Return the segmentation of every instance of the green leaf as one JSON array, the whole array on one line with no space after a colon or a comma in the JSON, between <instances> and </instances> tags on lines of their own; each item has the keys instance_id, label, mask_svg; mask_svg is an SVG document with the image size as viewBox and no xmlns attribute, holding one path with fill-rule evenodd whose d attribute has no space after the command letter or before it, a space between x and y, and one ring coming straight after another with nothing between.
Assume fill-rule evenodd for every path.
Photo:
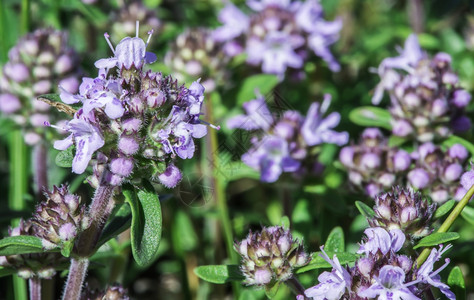
<instances>
[{"instance_id":1,"label":"green leaf","mask_svg":"<svg viewBox=\"0 0 474 300\"><path fill-rule=\"evenodd\" d=\"M238 265L208 265L204 266L195 267L194 272L199 278L212 283L221 284L233 281L241 281L246 278L242 274L240 270Z\"/></svg>"},{"instance_id":2,"label":"green leaf","mask_svg":"<svg viewBox=\"0 0 474 300\"><path fill-rule=\"evenodd\" d=\"M467 206L465 206L461 213L461 216L468 222L472 225L474 225L474 208Z\"/></svg>"},{"instance_id":3,"label":"green leaf","mask_svg":"<svg viewBox=\"0 0 474 300\"><path fill-rule=\"evenodd\" d=\"M309 264L298 269L296 272L298 274L306 272L310 270L324 268L330 268L333 267L320 256L318 255L322 253L320 251L313 254L313 258ZM353 253L345 252L334 253L325 251L330 258L332 259L335 254L341 264L342 265L347 264L356 261L359 256Z\"/></svg>"},{"instance_id":4,"label":"green leaf","mask_svg":"<svg viewBox=\"0 0 474 300\"><path fill-rule=\"evenodd\" d=\"M248 288L244 288L241 293L238 299L241 300L258 300L263 298L264 296L265 298L264 292L265 294L264 290L260 289Z\"/></svg>"},{"instance_id":5,"label":"green leaf","mask_svg":"<svg viewBox=\"0 0 474 300\"><path fill-rule=\"evenodd\" d=\"M63 243L60 251L63 256L65 257L69 257L74 246L74 242L73 241L69 241L64 243Z\"/></svg>"},{"instance_id":6,"label":"green leaf","mask_svg":"<svg viewBox=\"0 0 474 300\"><path fill-rule=\"evenodd\" d=\"M466 288L464 278L461 269L457 266L455 266L451 271L448 277L448 278L447 282L450 287L452 292L456 295L456 299L459 300L465 300L466 298Z\"/></svg>"},{"instance_id":7,"label":"green leaf","mask_svg":"<svg viewBox=\"0 0 474 300\"><path fill-rule=\"evenodd\" d=\"M429 247L434 246L454 240L458 239L460 236L458 233L454 232L448 232L444 233L434 233L421 239L420 242L412 249L416 249L422 247Z\"/></svg>"},{"instance_id":8,"label":"green leaf","mask_svg":"<svg viewBox=\"0 0 474 300\"><path fill-rule=\"evenodd\" d=\"M198 239L197 235L195 231L195 227L192 222L188 215L182 211L177 211L174 217L172 232L172 238L174 250L180 255L184 255L185 252L194 250L198 243Z\"/></svg>"},{"instance_id":9,"label":"green leaf","mask_svg":"<svg viewBox=\"0 0 474 300\"><path fill-rule=\"evenodd\" d=\"M279 79L276 75L266 74L260 74L254 75L249 77L245 79L237 95L237 105L241 105L246 102L256 98L256 91L263 95L267 94L279 83Z\"/></svg>"},{"instance_id":10,"label":"green leaf","mask_svg":"<svg viewBox=\"0 0 474 300\"><path fill-rule=\"evenodd\" d=\"M345 248L344 235L342 228L338 226L333 229L330 233L328 237L324 246L324 250L327 252L332 252L336 253L343 252Z\"/></svg>"},{"instance_id":11,"label":"green leaf","mask_svg":"<svg viewBox=\"0 0 474 300\"><path fill-rule=\"evenodd\" d=\"M107 224L104 229L102 233L98 244L98 248L112 238L115 237L130 227L132 218L132 215L130 206L128 203L124 203L118 210Z\"/></svg>"},{"instance_id":12,"label":"green leaf","mask_svg":"<svg viewBox=\"0 0 474 300\"><path fill-rule=\"evenodd\" d=\"M18 254L35 253L39 253L44 252L42 245L41 239L37 237L31 236L21 235L19 236L6 237L0 240L0 256L5 256Z\"/></svg>"},{"instance_id":13,"label":"green leaf","mask_svg":"<svg viewBox=\"0 0 474 300\"><path fill-rule=\"evenodd\" d=\"M360 213L367 218L372 218L375 214L375 213L372 208L367 205L364 203L360 201L356 201L355 204Z\"/></svg>"},{"instance_id":14,"label":"green leaf","mask_svg":"<svg viewBox=\"0 0 474 300\"><path fill-rule=\"evenodd\" d=\"M280 282L276 281L273 283L272 283L265 285L265 295L270 299L271 299L275 298L276 294L277 294L280 287Z\"/></svg>"},{"instance_id":15,"label":"green leaf","mask_svg":"<svg viewBox=\"0 0 474 300\"><path fill-rule=\"evenodd\" d=\"M474 145L470 142L460 137L453 135L452 134L449 138L444 141L443 141L442 145L447 146L445 147L450 147L455 144L460 144L464 146L471 154L471 156L474 156Z\"/></svg>"},{"instance_id":16,"label":"green leaf","mask_svg":"<svg viewBox=\"0 0 474 300\"><path fill-rule=\"evenodd\" d=\"M365 106L363 107L359 107L352 110L349 114L349 119L354 123L361 126L368 127L381 127L386 129L391 130L392 127L390 123L391 117L390 113L386 110L378 107Z\"/></svg>"},{"instance_id":17,"label":"green leaf","mask_svg":"<svg viewBox=\"0 0 474 300\"><path fill-rule=\"evenodd\" d=\"M62 101L59 95L60 94L44 94L39 96L38 95L37 99L41 99L42 98L53 102L57 102L62 103Z\"/></svg>"},{"instance_id":18,"label":"green leaf","mask_svg":"<svg viewBox=\"0 0 474 300\"><path fill-rule=\"evenodd\" d=\"M282 226L286 229L288 230L290 227L290 218L289 220L288 216L282 216L280 222L281 226Z\"/></svg>"},{"instance_id":19,"label":"green leaf","mask_svg":"<svg viewBox=\"0 0 474 300\"><path fill-rule=\"evenodd\" d=\"M244 178L259 179L261 174L259 172L240 161L232 161L230 162L217 164L218 166L215 171L215 176L221 176L226 183L240 179ZM219 158L220 163L225 161Z\"/></svg>"},{"instance_id":20,"label":"green leaf","mask_svg":"<svg viewBox=\"0 0 474 300\"><path fill-rule=\"evenodd\" d=\"M17 272L17 270L12 268L6 268L0 267L0 277L3 277L8 276L14 274L18 273Z\"/></svg>"},{"instance_id":21,"label":"green leaf","mask_svg":"<svg viewBox=\"0 0 474 300\"><path fill-rule=\"evenodd\" d=\"M65 168L71 168L74 157L75 148L73 145L65 150L58 153L55 159L55 162L57 166Z\"/></svg>"},{"instance_id":22,"label":"green leaf","mask_svg":"<svg viewBox=\"0 0 474 300\"><path fill-rule=\"evenodd\" d=\"M446 214L452 209L456 202L455 200L452 200L448 201L442 205L436 210L434 214L434 218L437 219L445 215Z\"/></svg>"},{"instance_id":23,"label":"green leaf","mask_svg":"<svg viewBox=\"0 0 474 300\"><path fill-rule=\"evenodd\" d=\"M143 182L144 189L136 190L130 185L126 185L123 193L128 204L130 205L132 214L131 231L131 246L133 256L137 264L141 267L147 266L154 262L158 254L158 248L161 240L162 224L161 208L158 196L149 182Z\"/></svg>"}]
</instances>

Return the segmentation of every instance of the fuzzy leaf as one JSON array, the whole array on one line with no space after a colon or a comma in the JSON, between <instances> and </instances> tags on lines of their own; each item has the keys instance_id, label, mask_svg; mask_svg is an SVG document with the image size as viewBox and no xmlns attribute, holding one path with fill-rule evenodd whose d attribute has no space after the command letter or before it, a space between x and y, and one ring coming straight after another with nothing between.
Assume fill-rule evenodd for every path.
<instances>
[{"instance_id":1,"label":"fuzzy leaf","mask_svg":"<svg viewBox=\"0 0 474 300\"><path fill-rule=\"evenodd\" d=\"M280 282L276 281L275 283L271 284L267 284L265 287L265 295L270 299L276 298L275 297L278 292L280 286Z\"/></svg>"},{"instance_id":2,"label":"fuzzy leaf","mask_svg":"<svg viewBox=\"0 0 474 300\"><path fill-rule=\"evenodd\" d=\"M468 222L472 225L474 225L474 208L467 206L465 206L462 211L461 214L462 217Z\"/></svg>"},{"instance_id":3,"label":"fuzzy leaf","mask_svg":"<svg viewBox=\"0 0 474 300\"><path fill-rule=\"evenodd\" d=\"M368 127L381 127L389 130L393 129L390 123L391 117L390 113L385 109L377 107L367 106L359 107L352 110L349 114L349 119L354 123L361 126Z\"/></svg>"},{"instance_id":4,"label":"fuzzy leaf","mask_svg":"<svg viewBox=\"0 0 474 300\"><path fill-rule=\"evenodd\" d=\"M367 205L364 203L360 201L356 201L355 204L357 208L362 215L367 218L372 218L375 214L375 213L372 208Z\"/></svg>"},{"instance_id":5,"label":"fuzzy leaf","mask_svg":"<svg viewBox=\"0 0 474 300\"><path fill-rule=\"evenodd\" d=\"M318 255L323 252L318 251L313 254L313 258L309 264L298 269L296 272L298 274L306 272L310 270L324 268L331 268L332 266L321 257ZM335 254L341 264L342 265L354 262L359 257L356 254L347 252L341 252L337 253L329 252L325 251L331 259L332 259Z\"/></svg>"},{"instance_id":6,"label":"fuzzy leaf","mask_svg":"<svg viewBox=\"0 0 474 300\"><path fill-rule=\"evenodd\" d=\"M338 226L333 229L330 233L328 237L324 246L324 250L327 252L332 252L336 253L343 252L345 248L344 235L342 228Z\"/></svg>"},{"instance_id":7,"label":"fuzzy leaf","mask_svg":"<svg viewBox=\"0 0 474 300\"><path fill-rule=\"evenodd\" d=\"M71 146L65 150L61 151L56 155L55 162L57 166L65 168L71 168L75 153L75 146Z\"/></svg>"},{"instance_id":8,"label":"fuzzy leaf","mask_svg":"<svg viewBox=\"0 0 474 300\"><path fill-rule=\"evenodd\" d=\"M19 236L6 237L0 240L0 256L5 256L18 254L35 253L39 253L44 252L42 245L41 239L37 237L31 236L21 235Z\"/></svg>"},{"instance_id":9,"label":"fuzzy leaf","mask_svg":"<svg viewBox=\"0 0 474 300\"><path fill-rule=\"evenodd\" d=\"M144 267L149 265L154 262L158 254L158 248L161 240L162 224L161 208L158 196L151 185L146 182L142 185L146 188L137 191L130 185L126 186L123 192L126 200L130 205L132 214L131 231L131 245L133 257L139 266Z\"/></svg>"},{"instance_id":10,"label":"fuzzy leaf","mask_svg":"<svg viewBox=\"0 0 474 300\"><path fill-rule=\"evenodd\" d=\"M266 74L260 74L254 75L249 77L245 79L237 95L237 103L239 107L244 103L251 100L256 98L256 94L255 91L257 90L260 94L265 95L267 94L278 84L279 80L276 75Z\"/></svg>"},{"instance_id":11,"label":"fuzzy leaf","mask_svg":"<svg viewBox=\"0 0 474 300\"><path fill-rule=\"evenodd\" d=\"M124 203L117 211L111 219L107 224L103 231L99 241L98 246L99 247L105 243L112 238L116 236L124 231L129 228L131 224L132 216L130 205Z\"/></svg>"},{"instance_id":12,"label":"fuzzy leaf","mask_svg":"<svg viewBox=\"0 0 474 300\"><path fill-rule=\"evenodd\" d=\"M434 214L434 218L437 219L443 216L449 212L455 204L456 202L455 200L452 200L448 201L442 205L436 210Z\"/></svg>"},{"instance_id":13,"label":"fuzzy leaf","mask_svg":"<svg viewBox=\"0 0 474 300\"><path fill-rule=\"evenodd\" d=\"M450 287L452 292L456 295L456 299L459 300L465 300L466 298L466 288L464 278L461 269L457 266L455 266L451 271L448 277L448 278L447 282Z\"/></svg>"},{"instance_id":14,"label":"fuzzy leaf","mask_svg":"<svg viewBox=\"0 0 474 300\"><path fill-rule=\"evenodd\" d=\"M470 152L471 156L474 156L474 145L470 142L458 136L452 135L444 141L443 142L442 144L445 146L450 147L455 144L460 144L462 145Z\"/></svg>"},{"instance_id":15,"label":"fuzzy leaf","mask_svg":"<svg viewBox=\"0 0 474 300\"><path fill-rule=\"evenodd\" d=\"M205 266L200 266L195 268L194 273L200 278L208 282L219 284L221 284L233 281L241 281L245 279L240 270L238 265L207 265Z\"/></svg>"},{"instance_id":16,"label":"fuzzy leaf","mask_svg":"<svg viewBox=\"0 0 474 300\"><path fill-rule=\"evenodd\" d=\"M458 233L454 232L446 232L444 233L434 233L425 237L422 239L420 241L413 249L416 249L422 247L429 247L434 246L454 240L458 239L460 236Z\"/></svg>"}]
</instances>

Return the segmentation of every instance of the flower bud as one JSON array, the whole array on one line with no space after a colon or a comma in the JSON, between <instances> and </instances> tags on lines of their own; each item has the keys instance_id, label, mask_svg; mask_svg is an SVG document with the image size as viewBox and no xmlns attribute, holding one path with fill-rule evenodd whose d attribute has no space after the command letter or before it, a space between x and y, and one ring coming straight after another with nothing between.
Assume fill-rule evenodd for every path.
<instances>
[{"instance_id":1,"label":"flower bud","mask_svg":"<svg viewBox=\"0 0 474 300\"><path fill-rule=\"evenodd\" d=\"M428 186L430 179L429 175L424 169L418 168L409 172L407 176L409 181L412 186L418 189L422 189Z\"/></svg>"}]
</instances>

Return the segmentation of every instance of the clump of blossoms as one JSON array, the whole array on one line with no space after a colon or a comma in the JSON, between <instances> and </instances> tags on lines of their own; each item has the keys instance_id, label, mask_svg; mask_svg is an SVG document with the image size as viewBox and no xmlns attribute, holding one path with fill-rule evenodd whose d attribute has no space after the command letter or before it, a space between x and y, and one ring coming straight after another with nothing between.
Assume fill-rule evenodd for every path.
<instances>
[{"instance_id":1,"label":"clump of blossoms","mask_svg":"<svg viewBox=\"0 0 474 300\"><path fill-rule=\"evenodd\" d=\"M358 253L362 255L355 263L354 267L345 267L340 264L335 254L332 261L324 251L323 246L321 256L333 267L331 272L324 271L318 278L319 284L305 290L304 295L311 299L325 299L329 300L346 299L421 299L423 293L433 287L439 288L441 292L450 299L455 299L455 295L450 290L448 285L442 283L438 273L448 266L449 259L445 259L445 264L435 270L434 265L451 246L434 248L426 261L418 268L411 257L397 253L402 249L405 242L405 234L399 229L387 230L381 227L370 227L365 230L366 237L361 244ZM304 299L301 294L297 299Z\"/></svg>"},{"instance_id":2,"label":"clump of blossoms","mask_svg":"<svg viewBox=\"0 0 474 300\"><path fill-rule=\"evenodd\" d=\"M259 130L260 134L253 135L251 139L251 149L241 157L244 163L259 171L261 175L261 181L268 182L275 182L284 171L299 175L315 173L321 169L321 165L317 160L317 155L313 154L314 148L324 143L330 143L340 145L347 143L349 133L332 130L339 124L340 118L339 113L333 112L324 117L330 104L331 96L327 94L322 104L316 102L311 105L305 118L299 112L291 110L286 111L278 118L272 114L268 108L264 98L260 96L256 99L243 104L246 114L232 117L227 122L228 128L238 128L250 131Z\"/></svg>"},{"instance_id":3,"label":"clump of blossoms","mask_svg":"<svg viewBox=\"0 0 474 300\"><path fill-rule=\"evenodd\" d=\"M374 197L383 191L387 191L396 185L412 187L431 197L437 203L443 203L450 199L460 200L466 192L458 186L469 154L466 148L460 144L455 144L445 150L429 142L421 144L411 153L396 147L388 146L388 140L378 128L366 128L362 134L360 144L343 147L339 155L339 160L348 171L348 175L351 185L362 190L367 196Z\"/></svg>"},{"instance_id":4,"label":"clump of blossoms","mask_svg":"<svg viewBox=\"0 0 474 300\"><path fill-rule=\"evenodd\" d=\"M67 259L58 252L45 252L41 253L35 253L4 256L0 256L0 266L1 266L7 269L16 269L17 275L25 279L29 279L35 277L42 279L51 279L56 273L56 268L60 266L63 263L67 262ZM9 228L9 236L37 236L42 230L31 220L20 220L19 226L14 228Z\"/></svg>"},{"instance_id":5,"label":"clump of blossoms","mask_svg":"<svg viewBox=\"0 0 474 300\"><path fill-rule=\"evenodd\" d=\"M188 78L203 78L203 85L208 93L213 91L216 87L224 82L228 76L225 67L229 60L223 51L222 44L214 40L211 35L211 31L203 28L196 28L194 29L188 29L177 37L171 46L165 57L165 63L171 69L171 73L177 78L179 82L183 82Z\"/></svg>"},{"instance_id":6,"label":"clump of blossoms","mask_svg":"<svg viewBox=\"0 0 474 300\"><path fill-rule=\"evenodd\" d=\"M74 145L76 152L71 166L74 173L83 173L95 152L97 161L94 169L96 178L100 178L103 171L108 182L113 185L120 185L125 179L130 180L146 177L158 181L168 188L175 187L182 177L180 170L174 164L175 158L188 159L193 157L195 150L194 138L200 138L207 134L207 128L199 119L204 98L204 88L197 80L188 88L178 85L177 81L170 76L164 76L160 73L144 70L145 64L154 62L157 58L154 54L146 51L146 47L151 37L151 31L147 43L137 37L123 39L114 50L106 34L105 36L114 53L114 57L97 61L95 65L100 70L97 78L84 78L79 90L79 94L75 95L63 90L59 97L67 104L79 103L83 105L63 129L71 134L65 139L54 143L55 149L64 150Z\"/></svg>"},{"instance_id":7,"label":"clump of blossoms","mask_svg":"<svg viewBox=\"0 0 474 300\"><path fill-rule=\"evenodd\" d=\"M412 34L407 38L404 49L399 57L389 58L384 59L377 70L382 80L375 90L372 102L377 105L382 99L384 91L388 91L391 103L389 108L392 118L392 133L397 136L416 139L421 142L426 142L438 139L444 139L454 132L465 132L471 127L471 123L465 114L465 109L471 99L471 95L465 90L460 87L458 78L451 67L451 57L445 53L438 53L433 58L429 58L420 47L416 36Z\"/></svg>"},{"instance_id":8,"label":"clump of blossoms","mask_svg":"<svg viewBox=\"0 0 474 300\"><path fill-rule=\"evenodd\" d=\"M435 212L436 204L432 204L419 193L409 189L403 189L399 187L394 187L392 192L382 193L375 198L375 204L373 208L375 213L373 217L368 219L369 224L373 227L381 227L387 230L394 229L401 229L405 235L410 238L419 238L429 234L434 230L431 227L433 213Z\"/></svg>"},{"instance_id":9,"label":"clump of blossoms","mask_svg":"<svg viewBox=\"0 0 474 300\"><path fill-rule=\"evenodd\" d=\"M113 11L110 18L111 22L112 22L110 35L112 40L118 40L125 36L145 36L150 28L156 31L161 28L162 24L157 15L156 9L151 9L145 6L142 1L138 0L126 1L118 11ZM136 32L136 22L139 22L142 26L138 28L138 35Z\"/></svg>"},{"instance_id":10,"label":"clump of blossoms","mask_svg":"<svg viewBox=\"0 0 474 300\"><path fill-rule=\"evenodd\" d=\"M129 300L128 291L120 285L116 284L109 286L104 290L91 289L86 283L81 295L81 300L100 300L104 299L111 300Z\"/></svg>"},{"instance_id":11,"label":"clump of blossoms","mask_svg":"<svg viewBox=\"0 0 474 300\"><path fill-rule=\"evenodd\" d=\"M293 275L293 269L304 266L310 262L311 258L304 250L303 245L293 238L289 230L279 226L273 226L271 227L264 227L261 232L255 233L250 232L247 238L235 244L235 248L242 258L240 268L245 278L244 283L248 285L266 286L289 280Z\"/></svg>"},{"instance_id":12,"label":"clump of blossoms","mask_svg":"<svg viewBox=\"0 0 474 300\"><path fill-rule=\"evenodd\" d=\"M332 71L337 71L341 68L328 48L339 39L339 32L342 27L342 19L337 19L331 22L323 19L323 9L318 0L296 1L283 0L267 1L247 0L247 6L251 9L251 13L247 15L229 1L220 12L218 17L223 26L216 29L213 35L217 41L226 43L225 50L229 56L234 56L244 52L247 56L247 63L256 66L260 65L264 73L276 74L283 78L287 68L301 70L306 59L311 52L325 60Z\"/></svg>"},{"instance_id":13,"label":"clump of blossoms","mask_svg":"<svg viewBox=\"0 0 474 300\"><path fill-rule=\"evenodd\" d=\"M60 121L60 116L51 112L49 105L36 99L39 95L57 92L57 85L74 94L78 90L80 73L78 56L72 48L67 45L67 36L65 32L49 29L39 29L20 39L17 44L9 51L8 60L1 71L0 78L0 112L12 119L26 131L24 137L27 144L34 145L40 142L45 133L44 122L56 122Z\"/></svg>"},{"instance_id":14,"label":"clump of blossoms","mask_svg":"<svg viewBox=\"0 0 474 300\"><path fill-rule=\"evenodd\" d=\"M350 182L354 187L362 189L369 197L374 197L381 192L390 188L394 185L400 184L404 184L403 179L406 175L412 163L412 160L409 153L401 149L388 146L388 140L378 128L368 128L363 131L359 144L347 146L341 149L339 159L344 167L348 169L348 175Z\"/></svg>"}]
</instances>

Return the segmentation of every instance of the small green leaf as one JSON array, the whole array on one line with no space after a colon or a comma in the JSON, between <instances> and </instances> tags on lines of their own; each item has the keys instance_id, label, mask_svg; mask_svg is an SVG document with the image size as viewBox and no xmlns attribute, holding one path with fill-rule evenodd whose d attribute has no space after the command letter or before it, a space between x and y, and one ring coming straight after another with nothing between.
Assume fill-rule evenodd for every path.
<instances>
[{"instance_id":1,"label":"small green leaf","mask_svg":"<svg viewBox=\"0 0 474 300\"><path fill-rule=\"evenodd\" d=\"M442 205L436 210L434 214L434 218L437 219L445 215L446 214L452 209L456 202L455 200L452 200L448 201Z\"/></svg>"},{"instance_id":2,"label":"small green leaf","mask_svg":"<svg viewBox=\"0 0 474 300\"><path fill-rule=\"evenodd\" d=\"M450 287L452 292L456 295L456 299L459 300L465 300L466 298L466 290L464 278L461 269L457 266L455 266L451 271L448 277L448 278L447 282Z\"/></svg>"},{"instance_id":3,"label":"small green leaf","mask_svg":"<svg viewBox=\"0 0 474 300\"><path fill-rule=\"evenodd\" d=\"M338 226L333 229L330 233L328 237L324 246L324 250L327 252L331 252L336 253L343 252L345 248L344 235L342 228Z\"/></svg>"},{"instance_id":4,"label":"small green leaf","mask_svg":"<svg viewBox=\"0 0 474 300\"><path fill-rule=\"evenodd\" d=\"M421 239L420 242L412 249L416 249L422 247L429 247L434 246L454 240L458 239L460 236L458 233L454 232L448 232L444 233L434 233Z\"/></svg>"},{"instance_id":5,"label":"small green leaf","mask_svg":"<svg viewBox=\"0 0 474 300\"><path fill-rule=\"evenodd\" d=\"M278 281L274 281L276 282L265 285L265 295L270 299L271 299L275 298L276 294L277 294L280 287L280 282Z\"/></svg>"},{"instance_id":6,"label":"small green leaf","mask_svg":"<svg viewBox=\"0 0 474 300\"><path fill-rule=\"evenodd\" d=\"M322 253L320 251L313 254L313 258L309 264L298 269L296 272L298 274L306 272L310 270L324 268L330 268L333 267L320 256L318 255ZM359 256L353 253L345 252L334 253L325 251L330 258L332 259L335 254L341 264L342 265L347 264L356 261Z\"/></svg>"},{"instance_id":7,"label":"small green leaf","mask_svg":"<svg viewBox=\"0 0 474 300\"><path fill-rule=\"evenodd\" d=\"M238 299L241 300L259 300L265 297L264 290L260 289L248 288L244 288L241 293Z\"/></svg>"},{"instance_id":8,"label":"small green leaf","mask_svg":"<svg viewBox=\"0 0 474 300\"><path fill-rule=\"evenodd\" d=\"M172 235L173 247L176 252L180 255L184 255L188 251L192 251L196 247L198 243L198 239L197 235L195 231L195 227L187 214L179 210L174 216L174 220L172 230Z\"/></svg>"},{"instance_id":9,"label":"small green leaf","mask_svg":"<svg viewBox=\"0 0 474 300\"><path fill-rule=\"evenodd\" d=\"M129 228L131 224L132 216L130 205L128 203L124 203L113 216L107 224L104 229L98 243L98 248L105 243L110 239L116 236L124 231Z\"/></svg>"},{"instance_id":10,"label":"small green leaf","mask_svg":"<svg viewBox=\"0 0 474 300\"><path fill-rule=\"evenodd\" d=\"M233 281L241 281L245 279L240 270L238 265L207 265L205 266L199 266L194 269L194 273L200 278L204 280L212 283L221 284Z\"/></svg>"},{"instance_id":11,"label":"small green leaf","mask_svg":"<svg viewBox=\"0 0 474 300\"><path fill-rule=\"evenodd\" d=\"M263 95L267 94L279 83L279 79L276 75L266 74L260 74L254 75L249 77L245 79L237 95L237 103L239 106L246 102L256 98L256 91Z\"/></svg>"},{"instance_id":12,"label":"small green leaf","mask_svg":"<svg viewBox=\"0 0 474 300\"><path fill-rule=\"evenodd\" d=\"M57 166L65 168L71 168L74 157L75 148L73 145L65 150L58 153L55 159L55 162Z\"/></svg>"},{"instance_id":13,"label":"small green leaf","mask_svg":"<svg viewBox=\"0 0 474 300\"><path fill-rule=\"evenodd\" d=\"M129 203L132 212L131 233L131 246L133 256L137 264L141 267L147 266L154 262L158 254L159 243L161 239L162 225L161 206L157 195L152 186L147 182L141 183L145 188L137 191L130 185L126 185L123 192L127 203Z\"/></svg>"},{"instance_id":14,"label":"small green leaf","mask_svg":"<svg viewBox=\"0 0 474 300\"><path fill-rule=\"evenodd\" d=\"M19 236L6 237L0 240L0 256L5 256L18 254L35 253L39 253L44 252L42 245L41 239L37 237L21 235Z\"/></svg>"},{"instance_id":15,"label":"small green leaf","mask_svg":"<svg viewBox=\"0 0 474 300\"><path fill-rule=\"evenodd\" d=\"M367 218L372 218L375 214L375 213L372 208L371 208L367 205L364 203L360 201L356 201L355 204L360 213Z\"/></svg>"},{"instance_id":16,"label":"small green leaf","mask_svg":"<svg viewBox=\"0 0 474 300\"><path fill-rule=\"evenodd\" d=\"M462 211L461 214L462 217L468 222L472 225L474 225L474 208L467 206L465 206Z\"/></svg>"},{"instance_id":17,"label":"small green leaf","mask_svg":"<svg viewBox=\"0 0 474 300\"><path fill-rule=\"evenodd\" d=\"M58 102L62 103L62 101L59 95L60 94L44 94L37 97L37 99L39 99L43 98L53 102Z\"/></svg>"},{"instance_id":18,"label":"small green leaf","mask_svg":"<svg viewBox=\"0 0 474 300\"><path fill-rule=\"evenodd\" d=\"M65 257L69 257L74 246L74 245L73 241L69 241L64 243L63 243L60 251L63 256Z\"/></svg>"},{"instance_id":19,"label":"small green leaf","mask_svg":"<svg viewBox=\"0 0 474 300\"><path fill-rule=\"evenodd\" d=\"M225 163L223 159L219 158L220 164L217 164L218 166L215 171L215 176L220 176L226 183L240 179L244 178L257 179L261 177L259 172L240 161L232 161Z\"/></svg>"},{"instance_id":20,"label":"small green leaf","mask_svg":"<svg viewBox=\"0 0 474 300\"><path fill-rule=\"evenodd\" d=\"M12 268L6 268L0 267L0 277L3 277L8 276L14 274L18 273L17 272L17 270Z\"/></svg>"},{"instance_id":21,"label":"small green leaf","mask_svg":"<svg viewBox=\"0 0 474 300\"><path fill-rule=\"evenodd\" d=\"M471 154L471 156L474 156L474 145L470 142L458 136L452 135L449 138L444 141L443 142L442 144L447 147L450 147L455 144L460 144L464 146Z\"/></svg>"},{"instance_id":22,"label":"small green leaf","mask_svg":"<svg viewBox=\"0 0 474 300\"><path fill-rule=\"evenodd\" d=\"M349 119L354 123L361 126L368 127L381 127L386 129L391 130L392 127L390 123L391 119L391 115L387 110L377 107L367 106L359 107L352 110L349 114Z\"/></svg>"},{"instance_id":23,"label":"small green leaf","mask_svg":"<svg viewBox=\"0 0 474 300\"><path fill-rule=\"evenodd\" d=\"M397 147L402 145L408 140L405 138L401 137L393 135L389 137L388 144L389 147Z\"/></svg>"},{"instance_id":24,"label":"small green leaf","mask_svg":"<svg viewBox=\"0 0 474 300\"><path fill-rule=\"evenodd\" d=\"M281 220L280 221L281 226L282 226L286 229L288 230L290 227L290 218L289 220L288 216L282 216Z\"/></svg>"}]
</instances>

